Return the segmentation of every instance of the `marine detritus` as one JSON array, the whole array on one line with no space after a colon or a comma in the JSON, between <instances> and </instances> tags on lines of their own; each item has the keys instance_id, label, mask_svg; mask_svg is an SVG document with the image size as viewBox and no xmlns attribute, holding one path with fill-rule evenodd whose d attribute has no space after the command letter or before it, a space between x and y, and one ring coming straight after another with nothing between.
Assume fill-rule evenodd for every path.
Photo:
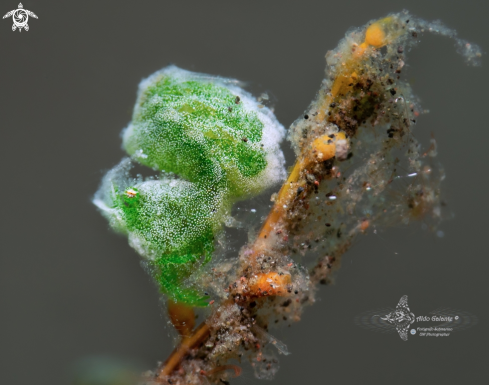
<instances>
[{"instance_id":1,"label":"marine detritus","mask_svg":"<svg viewBox=\"0 0 489 385\"><path fill-rule=\"evenodd\" d=\"M478 47L456 37L456 33L437 22L429 23L403 12L370 22L366 26L350 31L335 49L326 53L326 74L316 98L289 130L288 137L298 158L281 190L272 196L273 207L267 215L267 205L257 203L252 210L236 210L236 203L264 191L285 178L284 159L278 145L286 133L266 104L268 96L263 94L258 100L242 89L238 81L189 72L173 66L158 72L141 83L132 121L123 133L124 147L130 156L107 174L94 200L113 228L127 235L130 243L143 258L145 266L167 298L170 319L182 337L170 358L156 369L144 375L141 384L193 384L226 383L242 371L229 360L249 361L258 378L272 378L278 367L277 353L288 354L287 346L268 333L269 324L298 321L305 306L314 303L318 284L327 284L356 236L378 227L421 220L433 229L442 217L440 184L444 177L443 169L436 162L436 141L424 151L411 132L422 110L408 83L402 79L407 54L425 31L452 37L468 64L479 65L481 53ZM262 214L267 216L259 231L251 231L249 243L239 249L238 258L230 256L229 240L222 226L250 229L250 217L259 218ZM151 178L131 177L130 172L133 162L151 167L158 174ZM205 321L195 329L194 307L204 307Z\"/></svg>"}]
</instances>

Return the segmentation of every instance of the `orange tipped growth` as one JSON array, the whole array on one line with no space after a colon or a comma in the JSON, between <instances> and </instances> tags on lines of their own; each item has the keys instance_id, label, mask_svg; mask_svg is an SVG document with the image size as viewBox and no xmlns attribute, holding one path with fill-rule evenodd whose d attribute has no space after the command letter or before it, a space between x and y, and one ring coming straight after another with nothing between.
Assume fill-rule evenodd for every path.
<instances>
[{"instance_id":1,"label":"orange tipped growth","mask_svg":"<svg viewBox=\"0 0 489 385\"><path fill-rule=\"evenodd\" d=\"M375 47L381 47L385 45L386 43L386 36L384 30L380 24L379 23L375 23L371 25L370 25L366 32L365 39L365 43L366 43Z\"/></svg>"},{"instance_id":2,"label":"orange tipped growth","mask_svg":"<svg viewBox=\"0 0 489 385\"><path fill-rule=\"evenodd\" d=\"M285 214L287 207L296 196L296 193L292 192L296 187L301 172L308 167L314 162L321 162L330 159L336 155L336 142L340 140L346 140L346 136L342 131L331 135L333 136L325 135L320 137L313 141L310 152L301 160L297 161L287 181L282 187L278 194L274 207L270 213L259 234L257 243L254 246L255 256L267 246L265 241L276 229Z\"/></svg>"},{"instance_id":3,"label":"orange tipped growth","mask_svg":"<svg viewBox=\"0 0 489 385\"><path fill-rule=\"evenodd\" d=\"M385 28L390 20L391 19L387 18L374 23L368 27L365 34L365 38L364 42L360 44L356 51L354 56L358 58L363 55L366 49L370 46L378 48L382 47L388 44L388 40L386 35Z\"/></svg>"},{"instance_id":4,"label":"orange tipped growth","mask_svg":"<svg viewBox=\"0 0 489 385\"><path fill-rule=\"evenodd\" d=\"M251 296L282 296L287 295L287 286L291 281L291 277L287 274L281 274L274 272L259 274L255 278L250 280L249 287L249 292Z\"/></svg>"},{"instance_id":5,"label":"orange tipped growth","mask_svg":"<svg viewBox=\"0 0 489 385\"><path fill-rule=\"evenodd\" d=\"M312 158L318 161L324 161L330 159L336 155L336 140L344 140L347 138L343 132L339 132L339 133L331 135L332 136L326 135L322 136L313 141L312 146Z\"/></svg>"},{"instance_id":6,"label":"orange tipped growth","mask_svg":"<svg viewBox=\"0 0 489 385\"><path fill-rule=\"evenodd\" d=\"M182 303L174 302L168 299L168 311L170 319L176 330L183 336L188 336L192 334L192 331L195 325L195 315L192 307L189 306Z\"/></svg>"}]
</instances>

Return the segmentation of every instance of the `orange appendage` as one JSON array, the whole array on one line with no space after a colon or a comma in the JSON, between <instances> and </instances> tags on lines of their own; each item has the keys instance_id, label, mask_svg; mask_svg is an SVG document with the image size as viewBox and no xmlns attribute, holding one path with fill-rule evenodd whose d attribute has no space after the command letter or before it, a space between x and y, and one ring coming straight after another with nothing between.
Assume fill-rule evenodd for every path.
<instances>
[{"instance_id":1,"label":"orange appendage","mask_svg":"<svg viewBox=\"0 0 489 385\"><path fill-rule=\"evenodd\" d=\"M274 272L270 272L268 273L264 273L258 274L253 278L250 279L248 283L248 294L252 296L283 296L288 294L287 289L287 285L291 282L291 278L289 274L281 274Z\"/></svg>"},{"instance_id":2,"label":"orange appendage","mask_svg":"<svg viewBox=\"0 0 489 385\"><path fill-rule=\"evenodd\" d=\"M354 57L357 58L361 57L365 52L369 45L368 43L364 42L357 47L356 48L354 52Z\"/></svg>"},{"instance_id":3,"label":"orange appendage","mask_svg":"<svg viewBox=\"0 0 489 385\"><path fill-rule=\"evenodd\" d=\"M268 242L262 242L269 238L271 234L275 231L277 226L283 218L285 210L284 204L286 207L292 197L296 196L291 191L298 179L301 171L303 167L302 162L296 162L296 163L287 181L282 187L278 194L274 207L267 218L258 236L259 241L254 248L254 254L257 255L261 252L268 246Z\"/></svg>"},{"instance_id":4,"label":"orange appendage","mask_svg":"<svg viewBox=\"0 0 489 385\"><path fill-rule=\"evenodd\" d=\"M339 74L336 78L331 89L331 95L333 99L339 96L343 96L347 94L352 88L351 84L356 82L358 76L356 72L354 71L350 73L352 69L353 65L354 64L350 63L349 70L347 73Z\"/></svg>"},{"instance_id":5,"label":"orange appendage","mask_svg":"<svg viewBox=\"0 0 489 385\"><path fill-rule=\"evenodd\" d=\"M314 158L319 161L324 161L330 159L335 156L336 146L333 139L326 135L320 137L313 141L312 145L312 149L313 157Z\"/></svg>"},{"instance_id":6,"label":"orange appendage","mask_svg":"<svg viewBox=\"0 0 489 385\"><path fill-rule=\"evenodd\" d=\"M363 233L364 232L370 227L370 221L368 219L364 219L360 224L360 229Z\"/></svg>"},{"instance_id":7,"label":"orange appendage","mask_svg":"<svg viewBox=\"0 0 489 385\"><path fill-rule=\"evenodd\" d=\"M387 44L387 38L384 29L380 23L378 22L371 25L366 31L365 37L365 41L355 48L353 55L353 57L357 59L361 57L369 46L373 46L379 48Z\"/></svg>"},{"instance_id":8,"label":"orange appendage","mask_svg":"<svg viewBox=\"0 0 489 385\"><path fill-rule=\"evenodd\" d=\"M192 331L195 325L195 314L192 307L181 303L177 303L170 300L168 300L168 311L170 319L176 330L183 336L188 336L192 334Z\"/></svg>"},{"instance_id":9,"label":"orange appendage","mask_svg":"<svg viewBox=\"0 0 489 385\"><path fill-rule=\"evenodd\" d=\"M284 215L285 211L291 200L295 198L297 185L301 172L312 163L325 161L337 155L337 147L336 143L339 141L346 141L346 136L342 131L334 134L322 136L314 140L311 146L311 151L301 160L296 163L287 181L280 190L274 207L270 213L258 236L259 241L254 248L254 254L258 256L268 244L266 241L277 228ZM357 76L355 73L351 76Z\"/></svg>"},{"instance_id":10,"label":"orange appendage","mask_svg":"<svg viewBox=\"0 0 489 385\"><path fill-rule=\"evenodd\" d=\"M345 69L346 73L338 74L336 78L333 83L330 93L324 98L320 108L316 117L318 122L323 122L326 118L326 114L332 101L339 97L344 96L350 92L352 88L352 84L355 84L358 78L358 75L355 71L356 60L351 60L345 64ZM362 45L358 47L354 54L354 59L358 59L363 53L368 45L365 46L365 48L360 48L366 43L362 43Z\"/></svg>"},{"instance_id":11,"label":"orange appendage","mask_svg":"<svg viewBox=\"0 0 489 385\"><path fill-rule=\"evenodd\" d=\"M323 161L330 159L336 155L336 142L340 140L346 140L346 136L343 132L339 132L331 135L325 135L318 138L313 141L312 146L312 156L310 157L310 161L314 160L318 162Z\"/></svg>"},{"instance_id":12,"label":"orange appendage","mask_svg":"<svg viewBox=\"0 0 489 385\"><path fill-rule=\"evenodd\" d=\"M386 36L384 31L380 24L378 23L374 23L367 29L365 39L365 43L366 43L375 47L381 47L386 44L386 39L385 41Z\"/></svg>"}]
</instances>

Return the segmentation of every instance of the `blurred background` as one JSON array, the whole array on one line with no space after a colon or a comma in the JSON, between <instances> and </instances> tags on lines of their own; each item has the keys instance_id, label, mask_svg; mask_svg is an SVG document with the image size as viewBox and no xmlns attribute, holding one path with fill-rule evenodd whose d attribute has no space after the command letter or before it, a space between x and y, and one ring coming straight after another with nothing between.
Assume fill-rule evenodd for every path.
<instances>
[{"instance_id":1,"label":"blurred background","mask_svg":"<svg viewBox=\"0 0 489 385\"><path fill-rule=\"evenodd\" d=\"M0 384L72 385L98 384L125 385L132 382L101 381L127 372L153 369L174 348L157 292L125 238L113 234L90 201L104 172L119 162L123 154L119 132L129 121L140 79L171 63L190 70L240 79L276 98L275 113L286 128L305 110L323 80L326 50L333 49L349 28L403 9L428 20L440 19L459 32L459 36L480 45L485 53L489 46L488 3L474 0L456 1L379 1L375 0L311 1L41 1L25 0L22 5L40 18L29 20L30 31L11 32L12 18L0 21L0 174L2 178L0 216ZM467 67L448 39L426 34L417 48L409 54L406 75L429 114L421 116L414 133L426 146L433 132L439 145L439 159L448 174L443 186L453 218L440 225L444 238L421 230L421 224L387 230L361 237L345 257L334 286L321 287L320 301L306 311L301 323L271 332L288 345L291 356L281 356L281 368L273 383L280 384L459 384L484 384L488 378L489 315L487 293L489 206L487 198L489 162L489 131L487 121L489 79L487 54L480 68ZM405 343L397 335L372 333L355 325L354 318L365 311L396 305L402 295L408 295L410 308L417 317L440 307L457 308L477 316L479 324L445 338L411 338ZM259 384L248 366L235 384ZM17 0L0 0L0 15L17 8ZM290 165L294 159L288 143L283 144Z\"/></svg>"}]
</instances>

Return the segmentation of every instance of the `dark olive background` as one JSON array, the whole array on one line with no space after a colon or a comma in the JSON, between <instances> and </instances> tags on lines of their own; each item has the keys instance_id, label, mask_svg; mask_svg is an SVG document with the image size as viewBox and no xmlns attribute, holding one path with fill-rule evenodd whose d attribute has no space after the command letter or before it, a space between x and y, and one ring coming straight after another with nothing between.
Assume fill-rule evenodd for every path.
<instances>
[{"instance_id":1,"label":"dark olive background","mask_svg":"<svg viewBox=\"0 0 489 385\"><path fill-rule=\"evenodd\" d=\"M277 98L276 115L286 127L305 110L324 76L324 52L335 47L348 28L405 8L424 19L441 19L462 37L481 45L483 51L489 48L488 5L481 1L251 1L26 1L22 4L40 17L29 20L30 32L11 32L11 18L0 21L0 144L1 166L0 209L0 384L70 384L71 365L86 356L105 355L136 361L149 370L173 350L156 291L124 238L113 234L90 201L103 173L122 158L119 134L130 118L138 81L171 62L187 69L246 80ZM319 302L305 312L302 322L275 332L287 345L293 355L281 358L281 367L274 384L482 384L488 382L488 308L487 293L489 209L487 195L489 130L487 126L488 96L487 55L481 68L466 67L450 40L425 34L419 47L409 54L407 77L431 114L422 116L414 132L426 142L433 131L439 143L439 158L448 173L444 187L454 219L442 223L445 238L421 231L419 224L363 236L346 255L335 286L321 288ZM440 306L465 310L479 317L478 325L445 338L411 338L405 343L394 334L378 334L360 328L353 323L356 314L379 307L392 306L407 293L411 310L420 316ZM1 15L16 7L18 0L0 0ZM236 383L257 383L249 369ZM290 164L292 157L288 144L284 144Z\"/></svg>"}]
</instances>

